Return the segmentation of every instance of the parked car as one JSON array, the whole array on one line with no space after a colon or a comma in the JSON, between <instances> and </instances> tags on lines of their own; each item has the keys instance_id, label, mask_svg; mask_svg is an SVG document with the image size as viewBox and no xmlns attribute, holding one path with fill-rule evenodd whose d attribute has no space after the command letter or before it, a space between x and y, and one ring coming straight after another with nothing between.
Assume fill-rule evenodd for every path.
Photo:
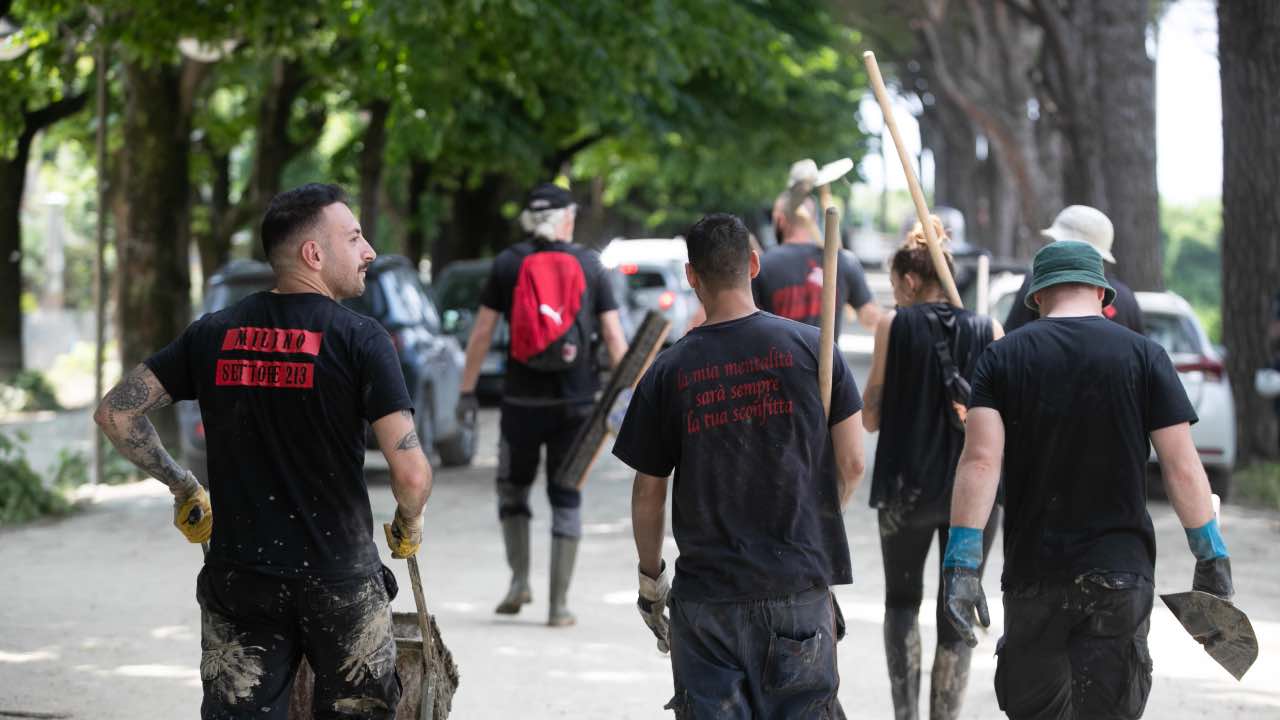
<instances>
[{"instance_id":1,"label":"parked car","mask_svg":"<svg viewBox=\"0 0 1280 720\"><path fill-rule=\"evenodd\" d=\"M1145 334L1166 349L1199 419L1191 428L1192 437L1208 476L1212 490L1225 500L1230 495L1232 470L1236 454L1236 433L1234 404L1230 383L1219 352L1211 343L1202 325L1185 299L1172 292L1136 292L1135 296L1143 313Z\"/></svg>"},{"instance_id":2,"label":"parked car","mask_svg":"<svg viewBox=\"0 0 1280 720\"><path fill-rule=\"evenodd\" d=\"M415 410L415 423L424 448L436 448L445 466L469 465L474 455L476 444L475 428L458 423L456 409L464 357L455 339L442 332L437 311L409 261L401 256L379 256L367 271L365 292L361 297L344 300L343 304L378 321L387 330L400 357L401 367ZM219 311L253 293L272 288L276 280L269 266L258 261L236 260L226 265L207 280L201 314ZM183 460L201 480L207 482L207 468L204 430L197 402L184 401L178 404ZM368 448L377 448L371 428L366 428Z\"/></svg>"},{"instance_id":3,"label":"parked car","mask_svg":"<svg viewBox=\"0 0 1280 720\"><path fill-rule=\"evenodd\" d=\"M602 251L601 258L606 269L616 271L621 277L624 288L618 299L624 330L638 328L648 310L660 311L672 324L665 342L669 346L687 332L700 304L685 274L687 251L683 238L660 239L615 239Z\"/></svg>"},{"instance_id":4,"label":"parked car","mask_svg":"<svg viewBox=\"0 0 1280 720\"><path fill-rule=\"evenodd\" d=\"M480 301L480 296L489 275L492 264L490 259L455 261L445 267L432 284L432 294L441 313L443 331L453 337L464 349L470 336ZM506 320L500 317L494 331L490 348L482 364L476 389L477 395L485 399L501 398L510 340L510 331Z\"/></svg>"}]
</instances>

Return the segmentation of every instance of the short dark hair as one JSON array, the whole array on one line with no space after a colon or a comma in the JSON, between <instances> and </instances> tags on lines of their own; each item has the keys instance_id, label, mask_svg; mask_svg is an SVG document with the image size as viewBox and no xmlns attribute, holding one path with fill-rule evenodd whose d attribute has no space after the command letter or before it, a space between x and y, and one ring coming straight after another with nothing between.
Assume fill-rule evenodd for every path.
<instances>
[{"instance_id":1,"label":"short dark hair","mask_svg":"<svg viewBox=\"0 0 1280 720\"><path fill-rule=\"evenodd\" d=\"M694 224L686 234L686 243L689 261L697 275L714 289L731 287L742 282L749 275L750 232L739 217L726 213L714 213L705 216Z\"/></svg>"},{"instance_id":2,"label":"short dark hair","mask_svg":"<svg viewBox=\"0 0 1280 720\"><path fill-rule=\"evenodd\" d=\"M300 232L311 227L325 208L332 204L347 201L347 196L340 186L332 184L310 183L276 195L269 203L261 225L261 237L265 256L270 261L275 250Z\"/></svg>"}]
</instances>

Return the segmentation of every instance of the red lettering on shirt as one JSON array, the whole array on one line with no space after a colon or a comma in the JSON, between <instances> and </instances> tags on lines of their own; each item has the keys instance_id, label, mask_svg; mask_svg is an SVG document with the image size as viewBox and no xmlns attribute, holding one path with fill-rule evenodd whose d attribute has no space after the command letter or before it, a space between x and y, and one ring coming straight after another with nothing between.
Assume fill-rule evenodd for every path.
<instances>
[{"instance_id":1,"label":"red lettering on shirt","mask_svg":"<svg viewBox=\"0 0 1280 720\"><path fill-rule=\"evenodd\" d=\"M215 371L215 385L221 386L261 387L295 389L311 389L314 384L314 367L311 363L253 360L217 360Z\"/></svg>"},{"instance_id":2,"label":"red lettering on shirt","mask_svg":"<svg viewBox=\"0 0 1280 720\"><path fill-rule=\"evenodd\" d=\"M281 353L300 353L314 356L318 355L323 340L323 332L306 330L250 327L229 328L224 338L221 350L240 350Z\"/></svg>"}]
</instances>

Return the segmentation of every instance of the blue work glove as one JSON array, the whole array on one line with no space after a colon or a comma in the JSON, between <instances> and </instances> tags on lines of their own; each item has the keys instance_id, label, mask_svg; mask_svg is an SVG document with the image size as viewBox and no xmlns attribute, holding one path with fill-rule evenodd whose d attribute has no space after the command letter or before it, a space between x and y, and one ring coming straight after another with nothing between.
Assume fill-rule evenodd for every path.
<instances>
[{"instance_id":1,"label":"blue work glove","mask_svg":"<svg viewBox=\"0 0 1280 720\"><path fill-rule=\"evenodd\" d=\"M1231 571L1228 552L1216 518L1200 528L1184 528L1190 548L1197 559L1193 579L1192 589L1212 594L1228 600L1234 593Z\"/></svg>"},{"instance_id":2,"label":"blue work glove","mask_svg":"<svg viewBox=\"0 0 1280 720\"><path fill-rule=\"evenodd\" d=\"M952 527L949 532L947 547L944 558L943 583L944 614L969 647L974 647L978 644L973 628L975 612L978 620L983 627L990 627L990 618L979 573L982 559L982 530L976 528Z\"/></svg>"}]
</instances>

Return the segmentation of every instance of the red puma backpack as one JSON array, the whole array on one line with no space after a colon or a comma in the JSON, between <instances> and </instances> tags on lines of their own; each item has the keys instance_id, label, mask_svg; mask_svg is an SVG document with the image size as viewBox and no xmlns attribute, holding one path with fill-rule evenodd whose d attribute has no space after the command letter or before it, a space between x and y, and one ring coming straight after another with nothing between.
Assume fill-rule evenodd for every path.
<instances>
[{"instance_id":1,"label":"red puma backpack","mask_svg":"<svg viewBox=\"0 0 1280 720\"><path fill-rule=\"evenodd\" d=\"M511 358L533 369L546 372L558 372L572 368L587 349L589 335L581 319L587 294L587 285L581 264L572 253L553 249L536 249L523 260L518 273L513 298L510 323L511 333Z\"/></svg>"}]
</instances>

